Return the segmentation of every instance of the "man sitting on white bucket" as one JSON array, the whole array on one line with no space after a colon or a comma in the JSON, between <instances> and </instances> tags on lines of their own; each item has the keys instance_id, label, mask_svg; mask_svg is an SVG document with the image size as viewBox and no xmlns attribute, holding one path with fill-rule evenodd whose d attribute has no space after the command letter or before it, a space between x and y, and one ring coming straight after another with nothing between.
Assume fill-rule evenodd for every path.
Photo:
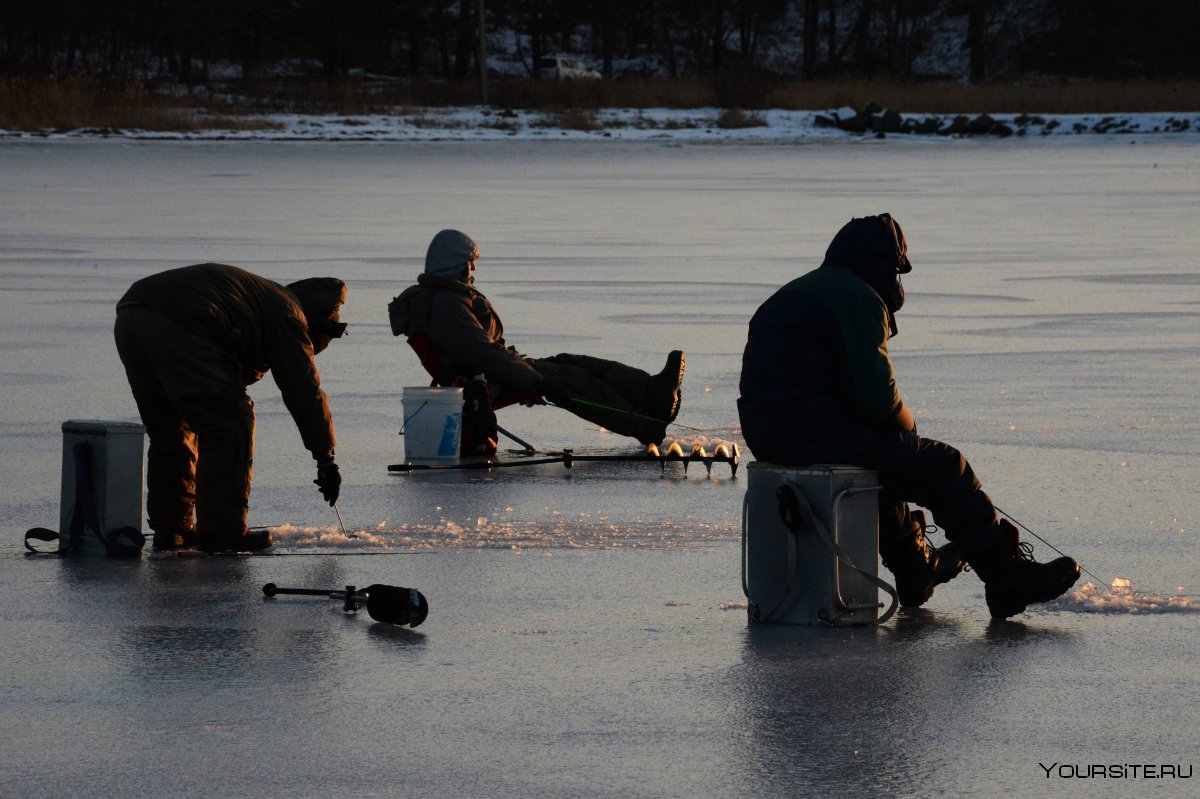
<instances>
[{"instance_id":1,"label":"man sitting on white bucket","mask_svg":"<svg viewBox=\"0 0 1200 799\"><path fill-rule=\"evenodd\" d=\"M880 492L879 543L882 560L894 576L901 605L918 607L931 597L935 586L954 578L967 562L984 582L986 599L992 617L1007 618L1025 610L1028 604L1048 601L1063 594L1081 575L1077 562L1065 556L1045 564L1037 563L1018 540L1016 525L1000 517L963 455L952 446L920 436L897 387L886 341L897 333L895 316L905 299L900 275L911 271L904 232L888 214L850 220L835 236L820 267L788 283L761 305L750 322L740 381L739 413L746 442L757 459L788 466L847 463L878 471L883 488ZM929 509L951 543L936 550L925 540L923 516L909 510L907 500Z\"/></svg>"},{"instance_id":2,"label":"man sitting on white bucket","mask_svg":"<svg viewBox=\"0 0 1200 799\"><path fill-rule=\"evenodd\" d=\"M666 436L666 425L675 420L679 409L685 361L682 351L671 351L662 372L654 375L619 362L581 355L561 354L546 358L528 358L504 343L502 322L488 299L472 285L479 251L474 240L459 230L443 230L433 238L426 255L424 274L388 305L392 334L406 336L438 386L459 385L477 374L485 374L494 409L511 403L539 404L546 400L606 429L635 438L644 444L659 444Z\"/></svg>"},{"instance_id":3,"label":"man sitting on white bucket","mask_svg":"<svg viewBox=\"0 0 1200 799\"><path fill-rule=\"evenodd\" d=\"M316 485L332 506L338 497L341 479L334 458L335 437L330 409L313 358L346 330L337 315L346 298L346 285L337 278L309 278L284 286L234 266L210 263L178 268L145 277L134 283L118 303L114 339L141 417L150 439L147 472L147 511L157 550L195 546L208 552L260 550L273 543L267 530L247 530L246 519L251 480L255 422L253 404L244 389L270 371L317 467Z\"/></svg>"}]
</instances>

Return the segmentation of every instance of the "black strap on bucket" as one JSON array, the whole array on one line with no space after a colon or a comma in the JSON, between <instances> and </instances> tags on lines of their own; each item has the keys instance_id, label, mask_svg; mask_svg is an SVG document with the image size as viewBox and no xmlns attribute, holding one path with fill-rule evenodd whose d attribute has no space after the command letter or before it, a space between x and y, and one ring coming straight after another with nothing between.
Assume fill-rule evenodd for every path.
<instances>
[{"instance_id":1,"label":"black strap on bucket","mask_svg":"<svg viewBox=\"0 0 1200 799\"><path fill-rule=\"evenodd\" d=\"M101 530L95 501L91 445L86 441L75 444L72 449L75 481L75 501L65 546L62 536L57 532L41 527L32 528L26 532L24 542L26 549L34 554L65 555L79 545L87 529L91 529L104 546L106 557L138 557L145 544L145 536L136 528L125 526L105 532ZM30 539L49 542L57 540L60 546L57 550L39 550L30 543Z\"/></svg>"}]
</instances>

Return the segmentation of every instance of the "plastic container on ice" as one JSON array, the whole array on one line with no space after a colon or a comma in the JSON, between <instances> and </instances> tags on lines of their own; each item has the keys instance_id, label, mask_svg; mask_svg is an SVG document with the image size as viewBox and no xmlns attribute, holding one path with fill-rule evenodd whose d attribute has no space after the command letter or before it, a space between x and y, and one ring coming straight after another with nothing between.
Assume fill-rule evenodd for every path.
<instances>
[{"instance_id":1,"label":"plastic container on ice","mask_svg":"<svg viewBox=\"0 0 1200 799\"><path fill-rule=\"evenodd\" d=\"M876 471L845 465L819 465L800 468L757 462L748 464L748 484L743 511L742 572L750 622L832 626L872 624L879 620L878 565L878 479ZM798 500L786 494L797 489L807 502L808 509L797 514ZM791 510L782 506L790 500Z\"/></svg>"},{"instance_id":2,"label":"plastic container on ice","mask_svg":"<svg viewBox=\"0 0 1200 799\"><path fill-rule=\"evenodd\" d=\"M92 502L101 531L105 534L120 527L132 527L140 532L142 528L143 464L144 428L138 423L91 420L70 420L62 423L63 440L60 503L60 530L63 537L68 537L74 515L83 502ZM105 555L105 546L92 530L86 530L72 552L84 555ZM80 497L80 491L90 491L90 497Z\"/></svg>"},{"instance_id":3,"label":"plastic container on ice","mask_svg":"<svg viewBox=\"0 0 1200 799\"><path fill-rule=\"evenodd\" d=\"M403 432L405 444L405 457L407 461L434 460L457 460L459 456L462 426L463 397L461 388L421 387L404 387L402 391L402 406L404 419Z\"/></svg>"}]
</instances>

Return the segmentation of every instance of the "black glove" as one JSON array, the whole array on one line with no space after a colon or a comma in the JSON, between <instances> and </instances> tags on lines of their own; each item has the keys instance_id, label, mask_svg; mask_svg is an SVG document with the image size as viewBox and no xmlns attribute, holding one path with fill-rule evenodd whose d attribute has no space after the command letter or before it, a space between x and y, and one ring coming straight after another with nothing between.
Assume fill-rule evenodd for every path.
<instances>
[{"instance_id":1,"label":"black glove","mask_svg":"<svg viewBox=\"0 0 1200 799\"><path fill-rule=\"evenodd\" d=\"M313 482L317 485L324 499L332 506L336 503L339 495L341 479L337 463L331 462L327 464L318 466L317 477Z\"/></svg>"},{"instance_id":2,"label":"black glove","mask_svg":"<svg viewBox=\"0 0 1200 799\"><path fill-rule=\"evenodd\" d=\"M555 384L548 382L543 382L538 389L543 398L553 404L559 406L566 406L570 401L570 396L560 387Z\"/></svg>"}]
</instances>

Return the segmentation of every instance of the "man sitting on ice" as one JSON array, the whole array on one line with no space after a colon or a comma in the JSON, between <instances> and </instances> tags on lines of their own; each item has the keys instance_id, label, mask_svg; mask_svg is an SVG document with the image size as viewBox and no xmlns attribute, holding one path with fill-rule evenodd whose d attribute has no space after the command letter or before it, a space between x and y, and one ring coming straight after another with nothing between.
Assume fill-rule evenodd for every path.
<instances>
[{"instance_id":1,"label":"man sitting on ice","mask_svg":"<svg viewBox=\"0 0 1200 799\"><path fill-rule=\"evenodd\" d=\"M894 575L901 606L919 606L929 599L937 585L953 579L968 563L985 585L986 602L993 618L1006 618L1024 611L1028 604L1053 600L1072 586L1081 574L1076 561L1064 556L1045 564L1034 561L1012 522L1001 518L964 456L950 445L918 434L914 418L899 393L887 342L897 331L895 316L906 299L900 276L911 271L905 234L889 213L851 220L836 234L820 267L788 283L762 304L752 318L743 358L738 405L745 440L757 459L790 466L838 463L854 464L879 471L879 551L884 564ZM929 509L951 543L936 550L926 541L924 516L908 507L910 501Z\"/></svg>"},{"instance_id":2,"label":"man sitting on ice","mask_svg":"<svg viewBox=\"0 0 1200 799\"><path fill-rule=\"evenodd\" d=\"M618 362L583 355L561 354L546 358L528 358L505 344L501 319L488 299L473 287L473 275L480 252L473 239L459 230L443 230L433 238L426 255L425 267L417 282L388 304L392 334L406 336L438 386L453 386L480 374L485 375L494 408L518 402L528 404L552 403L586 420L646 444L659 444L666 436L666 426L676 418L680 405L685 359L682 351L670 352L664 369L655 375Z\"/></svg>"}]
</instances>

